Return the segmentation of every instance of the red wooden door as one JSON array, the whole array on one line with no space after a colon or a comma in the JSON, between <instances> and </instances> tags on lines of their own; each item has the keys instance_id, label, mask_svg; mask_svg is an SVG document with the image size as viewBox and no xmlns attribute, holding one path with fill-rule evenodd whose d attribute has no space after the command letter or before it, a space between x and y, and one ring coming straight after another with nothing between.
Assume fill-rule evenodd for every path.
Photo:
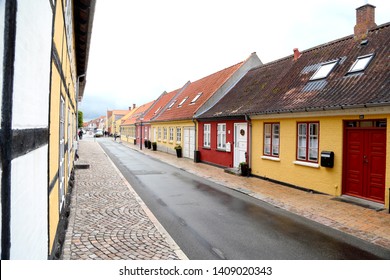
<instances>
[{"instance_id":1,"label":"red wooden door","mask_svg":"<svg viewBox=\"0 0 390 280\"><path fill-rule=\"evenodd\" d=\"M385 186L386 154L386 129L347 129L346 133L346 137L344 175L344 193L350 195L364 198L383 203L384 202Z\"/></svg>"}]
</instances>

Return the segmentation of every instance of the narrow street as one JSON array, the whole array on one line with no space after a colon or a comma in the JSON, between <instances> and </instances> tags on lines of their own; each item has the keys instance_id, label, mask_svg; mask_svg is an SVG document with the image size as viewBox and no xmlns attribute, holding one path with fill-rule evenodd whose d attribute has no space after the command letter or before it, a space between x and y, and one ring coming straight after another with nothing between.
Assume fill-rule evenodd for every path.
<instances>
[{"instance_id":1,"label":"narrow street","mask_svg":"<svg viewBox=\"0 0 390 280\"><path fill-rule=\"evenodd\" d=\"M232 190L128 148L124 145L115 142L110 138L103 138L97 140L127 180L189 259L373 259L390 258L390 252L383 248L291 213L239 192Z\"/></svg>"}]
</instances>

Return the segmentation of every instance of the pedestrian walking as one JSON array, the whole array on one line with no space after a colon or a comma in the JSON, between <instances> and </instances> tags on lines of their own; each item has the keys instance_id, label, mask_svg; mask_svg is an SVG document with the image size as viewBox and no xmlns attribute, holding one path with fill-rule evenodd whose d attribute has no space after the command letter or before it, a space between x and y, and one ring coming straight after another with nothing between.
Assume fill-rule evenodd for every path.
<instances>
[{"instance_id":1,"label":"pedestrian walking","mask_svg":"<svg viewBox=\"0 0 390 280\"><path fill-rule=\"evenodd\" d=\"M79 139L81 140L83 136L83 131L80 129L78 133Z\"/></svg>"}]
</instances>

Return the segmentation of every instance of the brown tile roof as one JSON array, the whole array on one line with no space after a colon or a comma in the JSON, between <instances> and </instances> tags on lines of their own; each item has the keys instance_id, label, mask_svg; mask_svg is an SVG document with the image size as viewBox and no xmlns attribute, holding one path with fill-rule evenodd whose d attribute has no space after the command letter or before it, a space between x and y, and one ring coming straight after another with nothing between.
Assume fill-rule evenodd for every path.
<instances>
[{"instance_id":1,"label":"brown tile roof","mask_svg":"<svg viewBox=\"0 0 390 280\"><path fill-rule=\"evenodd\" d=\"M239 63L210 75L189 84L179 95L175 97L175 101L174 105L170 108L166 108L166 110L159 115L154 121L164 121L179 120L192 119L197 110L226 82L243 63L244 62ZM199 93L201 93L200 97L194 102L192 102ZM182 103L182 102L186 97L187 99Z\"/></svg>"},{"instance_id":2,"label":"brown tile roof","mask_svg":"<svg viewBox=\"0 0 390 280\"><path fill-rule=\"evenodd\" d=\"M247 114L251 115L303 111L313 111L348 108L348 107L390 105L390 68L389 57L390 35L390 22L369 30L367 38L367 44L362 44L351 36L337 40L303 51L296 62L291 56L269 63L249 71L234 88L211 109L198 118L205 118L235 116ZM336 59L340 60L327 78L310 82L311 77L323 62L331 61ZM359 56L367 55L374 52L374 57L363 73L347 74L350 68Z\"/></svg>"},{"instance_id":3,"label":"brown tile roof","mask_svg":"<svg viewBox=\"0 0 390 280\"><path fill-rule=\"evenodd\" d=\"M128 118L123 121L121 125L129 125L134 124L139 121L139 117L140 119L146 111L153 105L155 101L151 101L138 107L134 109L134 113Z\"/></svg>"}]
</instances>

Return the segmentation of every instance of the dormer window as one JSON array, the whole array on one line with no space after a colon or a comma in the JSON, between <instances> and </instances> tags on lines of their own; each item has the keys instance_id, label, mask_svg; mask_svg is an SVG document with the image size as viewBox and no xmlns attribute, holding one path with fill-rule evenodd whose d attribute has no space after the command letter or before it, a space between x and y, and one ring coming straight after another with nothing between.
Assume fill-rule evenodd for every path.
<instances>
[{"instance_id":1,"label":"dormer window","mask_svg":"<svg viewBox=\"0 0 390 280\"><path fill-rule=\"evenodd\" d=\"M314 80L324 79L328 77L328 76L337 64L339 60L334 60L332 61L326 62L321 64L320 66L314 74L310 79L311 81Z\"/></svg>"},{"instance_id":2,"label":"dormer window","mask_svg":"<svg viewBox=\"0 0 390 280\"><path fill-rule=\"evenodd\" d=\"M168 109L171 109L176 102L176 100L175 100L169 105Z\"/></svg>"},{"instance_id":3,"label":"dormer window","mask_svg":"<svg viewBox=\"0 0 390 280\"><path fill-rule=\"evenodd\" d=\"M200 97L202 94L203 93L198 93L191 102L190 104L194 104Z\"/></svg>"},{"instance_id":4,"label":"dormer window","mask_svg":"<svg viewBox=\"0 0 390 280\"><path fill-rule=\"evenodd\" d=\"M188 98L189 97L185 97L179 104L178 107L182 107L182 106L184 103Z\"/></svg>"},{"instance_id":5,"label":"dormer window","mask_svg":"<svg viewBox=\"0 0 390 280\"><path fill-rule=\"evenodd\" d=\"M369 54L367 55L361 56L357 58L357 59L352 66L348 72L349 73L353 73L363 71L365 70L372 59L374 55L375 54Z\"/></svg>"},{"instance_id":6,"label":"dormer window","mask_svg":"<svg viewBox=\"0 0 390 280\"><path fill-rule=\"evenodd\" d=\"M154 114L158 114L156 113L161 109L161 105L154 113Z\"/></svg>"}]
</instances>

